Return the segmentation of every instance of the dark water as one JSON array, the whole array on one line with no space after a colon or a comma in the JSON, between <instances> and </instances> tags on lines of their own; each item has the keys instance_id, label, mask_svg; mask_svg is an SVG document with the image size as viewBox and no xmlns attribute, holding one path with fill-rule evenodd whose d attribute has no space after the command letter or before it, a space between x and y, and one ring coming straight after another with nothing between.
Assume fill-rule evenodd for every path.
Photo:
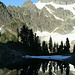
<instances>
[{"instance_id":1,"label":"dark water","mask_svg":"<svg viewBox=\"0 0 75 75\"><path fill-rule=\"evenodd\" d=\"M21 62L17 63L19 62L9 65L8 64L7 71L5 68L4 72L6 70L7 72L3 74L0 73L0 75L75 75L74 73L75 72L71 70L70 72L71 66L67 63L58 61L44 60L39 59L41 60L33 59L24 59L23 62ZM74 67L73 64L72 66Z\"/></svg>"}]
</instances>

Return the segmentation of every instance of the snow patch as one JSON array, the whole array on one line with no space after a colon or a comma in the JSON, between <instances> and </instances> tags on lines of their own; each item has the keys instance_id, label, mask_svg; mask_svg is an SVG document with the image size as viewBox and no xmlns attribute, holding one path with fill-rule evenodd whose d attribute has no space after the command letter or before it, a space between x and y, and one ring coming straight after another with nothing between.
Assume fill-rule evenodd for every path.
<instances>
[{"instance_id":1,"label":"snow patch","mask_svg":"<svg viewBox=\"0 0 75 75\"><path fill-rule=\"evenodd\" d=\"M66 39L66 38L70 38L69 39L70 42L74 40L75 40L75 33L70 32L72 33L62 35L58 33L54 32L51 33L46 31L40 32L42 31L39 31L35 32L38 37L39 35L41 42L44 41L49 42L50 36L52 37L53 42L60 44L62 40L65 45ZM54 31L57 29L58 29L57 27Z\"/></svg>"},{"instance_id":2,"label":"snow patch","mask_svg":"<svg viewBox=\"0 0 75 75\"><path fill-rule=\"evenodd\" d=\"M64 21L64 20L54 15L50 9L46 6L45 7L48 11L49 13L53 15L56 19L63 21Z\"/></svg>"},{"instance_id":3,"label":"snow patch","mask_svg":"<svg viewBox=\"0 0 75 75\"><path fill-rule=\"evenodd\" d=\"M39 3L35 3L36 7L41 10L44 6L48 11L49 13L53 15L56 19L63 21L64 21L64 20L54 15L50 9L46 6L45 5L51 4L49 3L43 3L37 2Z\"/></svg>"},{"instance_id":4,"label":"snow patch","mask_svg":"<svg viewBox=\"0 0 75 75\"><path fill-rule=\"evenodd\" d=\"M54 15L55 18L59 20L64 21L64 20Z\"/></svg>"},{"instance_id":5,"label":"snow patch","mask_svg":"<svg viewBox=\"0 0 75 75\"><path fill-rule=\"evenodd\" d=\"M75 4L71 4L67 5L56 4L52 2L50 4L54 6L56 9L61 7L62 8L65 10L69 10L70 11L75 15L75 9L74 11Z\"/></svg>"},{"instance_id":6,"label":"snow patch","mask_svg":"<svg viewBox=\"0 0 75 75\"><path fill-rule=\"evenodd\" d=\"M38 2L34 4L36 5L36 7L41 10L41 9L47 5L51 5L55 7L56 9L61 7L62 8L65 10L68 10L72 12L74 16L75 14L75 9L74 11L75 5L75 4L71 4L67 5L56 4L52 2L48 3L44 3Z\"/></svg>"},{"instance_id":7,"label":"snow patch","mask_svg":"<svg viewBox=\"0 0 75 75\"><path fill-rule=\"evenodd\" d=\"M75 27L73 25L73 31L70 33L75 33Z\"/></svg>"},{"instance_id":8,"label":"snow patch","mask_svg":"<svg viewBox=\"0 0 75 75\"><path fill-rule=\"evenodd\" d=\"M0 32L2 29L2 27L0 27Z\"/></svg>"},{"instance_id":9,"label":"snow patch","mask_svg":"<svg viewBox=\"0 0 75 75\"><path fill-rule=\"evenodd\" d=\"M75 27L73 27L74 28L75 30Z\"/></svg>"},{"instance_id":10,"label":"snow patch","mask_svg":"<svg viewBox=\"0 0 75 75\"><path fill-rule=\"evenodd\" d=\"M41 10L46 4L47 3L41 3L40 1L36 3L35 2L36 7Z\"/></svg>"},{"instance_id":11,"label":"snow patch","mask_svg":"<svg viewBox=\"0 0 75 75\"><path fill-rule=\"evenodd\" d=\"M0 28L0 32L4 26L3 24Z\"/></svg>"},{"instance_id":12,"label":"snow patch","mask_svg":"<svg viewBox=\"0 0 75 75\"><path fill-rule=\"evenodd\" d=\"M56 31L59 27L58 27L52 32L50 33L52 33Z\"/></svg>"},{"instance_id":13,"label":"snow patch","mask_svg":"<svg viewBox=\"0 0 75 75\"><path fill-rule=\"evenodd\" d=\"M48 11L51 15L52 13L52 12L46 5L45 7Z\"/></svg>"}]
</instances>

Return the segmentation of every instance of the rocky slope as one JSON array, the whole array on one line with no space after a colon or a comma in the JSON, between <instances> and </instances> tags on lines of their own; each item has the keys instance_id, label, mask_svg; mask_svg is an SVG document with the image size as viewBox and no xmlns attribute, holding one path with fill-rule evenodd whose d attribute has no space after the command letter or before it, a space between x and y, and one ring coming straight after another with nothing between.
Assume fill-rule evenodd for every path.
<instances>
[{"instance_id":1,"label":"rocky slope","mask_svg":"<svg viewBox=\"0 0 75 75\"><path fill-rule=\"evenodd\" d=\"M63 8L58 8L56 9L53 5L49 4L45 4L43 8L41 10L37 8L39 7L36 5L40 3L33 4L30 0L28 0L28 1L24 3L21 7L17 6L19 7L11 6L6 7L1 1L0 3L1 7L0 11L0 15L2 18L0 20L0 24L3 25L8 25L6 24L10 25L11 24L14 18L15 19L19 20L24 23L26 22L27 25L35 31L39 31L37 30L43 31L47 31L51 32L57 27L61 28L56 32L60 32L60 30L61 29L61 33L66 30L68 32L69 32L74 28L71 26L75 24L72 23L68 21L74 16L72 12L68 10L64 10ZM15 24L14 27L19 24L13 22ZM69 31L67 28L68 26L70 29ZM65 25L67 26L65 29ZM74 20L73 18L72 22ZM43 2L42 0L40 1ZM63 22L64 20L64 24Z\"/></svg>"},{"instance_id":2,"label":"rocky slope","mask_svg":"<svg viewBox=\"0 0 75 75\"><path fill-rule=\"evenodd\" d=\"M57 27L59 27L59 30L56 31L61 33L63 32L64 34L66 29L67 34L68 33L71 32L73 30L74 20L75 19L73 13L69 10L64 10L64 8L60 7L59 6L56 10L55 6L54 6L51 4L46 4L48 3L44 1L45 2L44 7L43 5L42 9L39 9L38 7L40 6L40 8L41 8L41 7L43 3L44 2L41 0L40 1L41 3L37 2L39 3L34 4L29 0L28 1L24 3L21 7L10 6L6 7L3 3L0 3L2 8L4 9L2 10L0 10L0 12L2 16L2 18L0 20L0 24L2 25L11 24L12 20L13 19L17 19L24 23L26 22L27 25L35 31L39 31L37 30L43 31L47 31L51 32ZM67 27L65 28L65 24ZM51 2L49 0L47 1ZM4 6L1 5L3 4ZM66 28L68 27L69 29ZM61 32L59 31L61 30Z\"/></svg>"},{"instance_id":3,"label":"rocky slope","mask_svg":"<svg viewBox=\"0 0 75 75\"><path fill-rule=\"evenodd\" d=\"M52 32L56 32L62 34L66 34L70 33L74 30L75 24L75 3L74 5L75 1L74 3L75 0L69 1L71 0L66 1L68 0L60 0L62 1L56 0L40 0L36 3L32 3L31 0L27 0L29 1L26 1L23 5L19 7L20 6L14 7L16 6L10 6L10 4L7 8L1 1L0 4L0 26L4 25L6 31L12 32L16 33L13 35L16 35L17 29L18 28L20 29L26 22L26 25L30 28L32 28L34 32L39 31L46 31L51 33ZM68 2L67 3L67 4L64 3Z\"/></svg>"},{"instance_id":4,"label":"rocky slope","mask_svg":"<svg viewBox=\"0 0 75 75\"><path fill-rule=\"evenodd\" d=\"M0 25L5 24L3 23L8 24L11 20L12 16L11 15L8 11L6 6L1 2L0 3Z\"/></svg>"},{"instance_id":5,"label":"rocky slope","mask_svg":"<svg viewBox=\"0 0 75 75\"><path fill-rule=\"evenodd\" d=\"M47 3L52 2L65 5L65 4L68 5L66 4L71 4L75 3L75 0L38 0L43 3Z\"/></svg>"}]
</instances>

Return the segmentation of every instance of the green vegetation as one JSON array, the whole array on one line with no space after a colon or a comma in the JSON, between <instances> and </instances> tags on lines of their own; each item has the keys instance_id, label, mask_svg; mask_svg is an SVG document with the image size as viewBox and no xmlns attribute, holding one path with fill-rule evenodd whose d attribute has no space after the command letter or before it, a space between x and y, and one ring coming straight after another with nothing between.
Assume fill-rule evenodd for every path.
<instances>
[{"instance_id":1,"label":"green vegetation","mask_svg":"<svg viewBox=\"0 0 75 75\"><path fill-rule=\"evenodd\" d=\"M14 21L13 20L10 24L10 27L14 27L17 23Z\"/></svg>"},{"instance_id":2,"label":"green vegetation","mask_svg":"<svg viewBox=\"0 0 75 75\"><path fill-rule=\"evenodd\" d=\"M37 35L35 33L34 35L32 29L29 29L26 24L26 23L21 22L20 25L23 26L20 30L20 28L16 28L16 33L14 30L13 32L7 28L3 28L5 29L5 32L1 35L0 40L0 42L4 43L8 43L7 44L10 48L18 51L19 50L23 51L26 53L24 54L33 55L44 55L55 54L59 54L70 53L70 45L69 40L67 37L65 45L63 45L63 41L62 40L60 45L59 45L55 43L53 44L52 38L50 36L49 45L44 41L41 45L41 43L39 39L39 36L35 36ZM14 19L11 23L12 27L13 26L15 25L15 27L17 23L18 25L19 20L18 19ZM14 32L17 34L12 33Z\"/></svg>"},{"instance_id":3,"label":"green vegetation","mask_svg":"<svg viewBox=\"0 0 75 75\"><path fill-rule=\"evenodd\" d=\"M6 32L2 34L0 38L0 42L5 43L6 43L10 41L16 42L17 40L16 36L7 32Z\"/></svg>"},{"instance_id":4,"label":"green vegetation","mask_svg":"<svg viewBox=\"0 0 75 75\"><path fill-rule=\"evenodd\" d=\"M0 5L0 9L2 7L1 3Z\"/></svg>"},{"instance_id":5,"label":"green vegetation","mask_svg":"<svg viewBox=\"0 0 75 75\"><path fill-rule=\"evenodd\" d=\"M0 40L2 43L5 43L10 40L8 38L5 34L2 34Z\"/></svg>"},{"instance_id":6,"label":"green vegetation","mask_svg":"<svg viewBox=\"0 0 75 75\"><path fill-rule=\"evenodd\" d=\"M15 13L18 14L18 12Z\"/></svg>"},{"instance_id":7,"label":"green vegetation","mask_svg":"<svg viewBox=\"0 0 75 75\"><path fill-rule=\"evenodd\" d=\"M16 36L14 35L11 36L11 41L16 42L17 40Z\"/></svg>"},{"instance_id":8,"label":"green vegetation","mask_svg":"<svg viewBox=\"0 0 75 75\"><path fill-rule=\"evenodd\" d=\"M70 53L70 45L68 37L66 40L66 44L64 46L62 40L60 45L59 45L55 43L54 42L54 46L53 44L51 36L49 42L49 48L48 45L45 41L42 43L42 47L39 39L39 36L36 36L36 33L34 36L32 29L29 29L26 24L25 24L21 22L21 23L23 26L20 30L20 32L18 28L16 31L18 31L16 33L17 35L16 36L11 33L11 30L10 32L6 31L5 33L1 35L0 40L2 43L6 43L10 46L9 47L18 51L19 49L25 52L26 54L31 55L44 55L55 54L53 53L57 54ZM14 22L13 24L15 24Z\"/></svg>"}]
</instances>

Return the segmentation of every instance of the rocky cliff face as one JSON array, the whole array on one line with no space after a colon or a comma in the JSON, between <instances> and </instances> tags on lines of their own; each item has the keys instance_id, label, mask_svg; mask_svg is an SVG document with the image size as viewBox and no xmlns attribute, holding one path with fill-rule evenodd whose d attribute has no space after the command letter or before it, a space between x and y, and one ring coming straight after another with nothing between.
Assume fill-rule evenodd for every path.
<instances>
[{"instance_id":1,"label":"rocky cliff face","mask_svg":"<svg viewBox=\"0 0 75 75\"><path fill-rule=\"evenodd\" d=\"M50 32L54 31L62 34L69 33L74 29L75 23L75 11L74 7L75 8L74 4L71 3L75 1L75 0L69 1L71 0L66 1L68 0L63 1L65 0L58 1L60 0L39 0L38 3L33 4L30 0L29 0L27 1L26 1L23 5L19 7L11 6L6 7L1 1L0 4L0 25L4 25L5 26L7 25L8 28L13 30L14 29L16 30L17 27L22 27L22 24L25 23L26 23L28 27L33 29L34 33L36 31L46 31ZM70 3L70 5L64 5L66 6L61 5L63 4L63 2L67 3L66 2ZM59 27L58 28L58 29L55 28ZM59 1L59 5L58 3Z\"/></svg>"},{"instance_id":2,"label":"rocky cliff face","mask_svg":"<svg viewBox=\"0 0 75 75\"><path fill-rule=\"evenodd\" d=\"M14 7L8 6L7 8L9 12L12 16L13 18L17 18L18 19L22 22L25 23L25 21L28 27L33 29L33 31L38 31L38 30L42 31L46 30L50 32L54 30L54 29L62 22L54 18L54 16L47 11L46 8L43 8L43 10L40 10L36 7L37 6L30 1L28 1L24 3L21 7L17 7L13 6Z\"/></svg>"},{"instance_id":3,"label":"rocky cliff face","mask_svg":"<svg viewBox=\"0 0 75 75\"><path fill-rule=\"evenodd\" d=\"M5 24L3 23L7 23L7 25L10 21L12 16L11 15L8 11L6 6L1 2L0 3L0 25Z\"/></svg>"},{"instance_id":4,"label":"rocky cliff face","mask_svg":"<svg viewBox=\"0 0 75 75\"><path fill-rule=\"evenodd\" d=\"M75 3L75 0L39 0L40 2L45 3L53 2L59 4L61 4L66 5L64 4L68 5L66 4L71 4Z\"/></svg>"}]
</instances>

